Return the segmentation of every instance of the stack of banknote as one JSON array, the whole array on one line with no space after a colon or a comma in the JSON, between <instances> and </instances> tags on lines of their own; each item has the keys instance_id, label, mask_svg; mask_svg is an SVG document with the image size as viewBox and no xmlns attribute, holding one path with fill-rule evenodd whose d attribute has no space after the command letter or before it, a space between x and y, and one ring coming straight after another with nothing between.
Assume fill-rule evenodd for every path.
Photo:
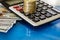
<instances>
[{"instance_id":1,"label":"stack of banknote","mask_svg":"<svg viewBox=\"0 0 60 40\"><path fill-rule=\"evenodd\" d=\"M0 32L5 32L6 33L11 27L12 29L13 24L16 23L16 20L22 20L18 17L13 13L12 13L4 7L4 5L0 3Z\"/></svg>"}]
</instances>

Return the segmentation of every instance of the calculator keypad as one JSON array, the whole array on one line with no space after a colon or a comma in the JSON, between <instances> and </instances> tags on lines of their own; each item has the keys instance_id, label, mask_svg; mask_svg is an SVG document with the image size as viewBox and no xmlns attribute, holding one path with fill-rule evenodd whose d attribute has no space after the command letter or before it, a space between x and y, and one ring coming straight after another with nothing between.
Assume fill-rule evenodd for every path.
<instances>
[{"instance_id":1,"label":"calculator keypad","mask_svg":"<svg viewBox=\"0 0 60 40\"><path fill-rule=\"evenodd\" d=\"M14 8L18 11L19 11L25 15L27 17L33 21L34 22L39 22L40 20L44 20L53 16L57 15L59 13L57 12L58 10L52 8L54 7L42 1L38 0L37 0L36 5L37 3L36 12L35 13L27 15L24 14L25 13L20 11L22 10L23 12L23 5L18 4L21 6L16 6L12 7Z\"/></svg>"}]
</instances>

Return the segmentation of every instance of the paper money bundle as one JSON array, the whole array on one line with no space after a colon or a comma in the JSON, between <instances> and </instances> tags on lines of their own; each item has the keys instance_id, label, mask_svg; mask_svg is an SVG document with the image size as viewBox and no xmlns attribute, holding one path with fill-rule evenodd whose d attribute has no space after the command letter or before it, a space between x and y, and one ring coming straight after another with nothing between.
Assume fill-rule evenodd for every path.
<instances>
[{"instance_id":1,"label":"paper money bundle","mask_svg":"<svg viewBox=\"0 0 60 40\"><path fill-rule=\"evenodd\" d=\"M5 32L6 33L11 27L12 29L13 24L16 23L16 20L22 20L14 14L9 11L0 3L0 32Z\"/></svg>"}]
</instances>

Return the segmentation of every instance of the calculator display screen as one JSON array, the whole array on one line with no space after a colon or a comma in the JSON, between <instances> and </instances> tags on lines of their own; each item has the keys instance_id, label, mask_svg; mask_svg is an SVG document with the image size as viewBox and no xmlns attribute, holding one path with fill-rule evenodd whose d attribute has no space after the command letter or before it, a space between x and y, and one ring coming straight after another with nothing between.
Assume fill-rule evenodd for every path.
<instances>
[{"instance_id":1,"label":"calculator display screen","mask_svg":"<svg viewBox=\"0 0 60 40\"><path fill-rule=\"evenodd\" d=\"M20 2L22 2L22 0L7 0L6 3L10 5L16 4Z\"/></svg>"}]
</instances>

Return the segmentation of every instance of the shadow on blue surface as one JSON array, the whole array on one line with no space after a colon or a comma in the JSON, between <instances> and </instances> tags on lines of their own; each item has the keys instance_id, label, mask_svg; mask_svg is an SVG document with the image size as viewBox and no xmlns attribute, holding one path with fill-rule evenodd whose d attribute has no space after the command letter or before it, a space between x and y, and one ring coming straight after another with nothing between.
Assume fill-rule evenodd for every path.
<instances>
[{"instance_id":1,"label":"shadow on blue surface","mask_svg":"<svg viewBox=\"0 0 60 40\"><path fill-rule=\"evenodd\" d=\"M41 31L54 25L58 23L60 21L57 19L53 21L42 25L38 26L35 27L23 20L19 22L29 29L34 31L38 31L41 30Z\"/></svg>"}]
</instances>

